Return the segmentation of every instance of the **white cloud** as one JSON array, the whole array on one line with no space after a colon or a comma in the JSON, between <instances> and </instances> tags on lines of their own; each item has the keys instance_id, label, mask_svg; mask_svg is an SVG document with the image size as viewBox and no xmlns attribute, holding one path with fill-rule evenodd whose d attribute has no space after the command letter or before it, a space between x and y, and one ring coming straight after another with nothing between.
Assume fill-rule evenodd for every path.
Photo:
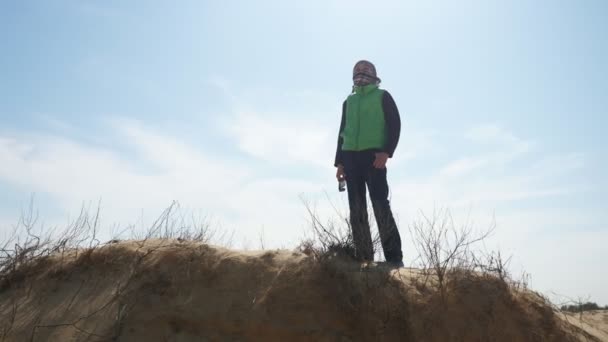
<instances>
[{"instance_id":1,"label":"white cloud","mask_svg":"<svg viewBox=\"0 0 608 342\"><path fill-rule=\"evenodd\" d=\"M223 131L243 153L257 159L284 166L297 166L301 169L308 167L332 168L335 151L340 117L339 104L334 102L332 97L314 90L281 90L259 87L245 91L237 91L230 82L217 76L207 83L217 88L231 104L231 112L221 120Z\"/></svg>"},{"instance_id":2,"label":"white cloud","mask_svg":"<svg viewBox=\"0 0 608 342\"><path fill-rule=\"evenodd\" d=\"M481 124L475 126L471 128L465 133L465 137L470 140L475 141L479 143L496 142L496 141L519 142L520 140L512 135L511 133L507 132L499 126L495 124Z\"/></svg>"},{"instance_id":3,"label":"white cloud","mask_svg":"<svg viewBox=\"0 0 608 342\"><path fill-rule=\"evenodd\" d=\"M466 157L458 158L449 163L439 172L441 176L451 178L470 175L472 173L481 169L487 171L492 168L503 168L511 163L516 159L532 151L533 142L521 139L497 125L492 125L486 124L472 127L464 133L464 138L474 143L479 146L490 147L490 153L486 152L474 157Z\"/></svg>"},{"instance_id":4,"label":"white cloud","mask_svg":"<svg viewBox=\"0 0 608 342\"><path fill-rule=\"evenodd\" d=\"M524 140L496 124L483 124L481 125L476 125L465 132L465 138L475 143L482 145L488 145L499 146L507 149L513 157L514 157L523 153L529 152L534 145L534 142Z\"/></svg>"},{"instance_id":5,"label":"white cloud","mask_svg":"<svg viewBox=\"0 0 608 342\"><path fill-rule=\"evenodd\" d=\"M396 194L405 194L407 203L416 203L416 208L423 208L427 210L437 205L454 207L460 210L472 206L496 207L504 204L499 203L530 198L563 194L571 191L567 187L554 184L544 185L539 181L546 179L546 173L553 164L562 157L543 158L524 168L524 172L517 172L519 166L529 163L525 158L530 154L532 143L519 138L496 125L480 125L472 128L463 134L461 140L469 140L474 142L476 146L482 146L487 149L472 156L458 156L458 149L453 149L450 156L437 171L429 170L428 175L417 180L398 178L395 183ZM461 153L466 154L471 153L464 149ZM582 160L578 158L579 166L582 166ZM459 140L451 143L460 144Z\"/></svg>"},{"instance_id":6,"label":"white cloud","mask_svg":"<svg viewBox=\"0 0 608 342\"><path fill-rule=\"evenodd\" d=\"M401 134L397 149L393 158L389 163L394 167L399 167L414 159L424 157L432 157L441 151L441 147L437 142L437 134L436 132L423 127L418 127L404 120L402 123Z\"/></svg>"},{"instance_id":7,"label":"white cloud","mask_svg":"<svg viewBox=\"0 0 608 342\"><path fill-rule=\"evenodd\" d=\"M476 158L464 157L466 158L459 159L449 163L439 172L441 176L448 177L457 177L464 174L467 174L484 166L488 164L489 160L481 158Z\"/></svg>"},{"instance_id":8,"label":"white cloud","mask_svg":"<svg viewBox=\"0 0 608 342\"><path fill-rule=\"evenodd\" d=\"M129 158L124 152L91 146L67 139L49 136L17 135L0 138L0 180L22 188L25 195L31 192L42 192L51 196L65 213L75 213L83 202L102 199L102 213L106 223L118 222L124 224L138 220L140 210L146 210L145 216L148 223L174 200L179 200L184 206L203 210L214 215L220 215L223 223L236 230L239 236L250 239L255 238L263 225L267 235L271 235L275 245L280 245L281 238L295 239L301 232L285 230L285 226L291 224L299 203L298 194L302 192L315 192L315 187L309 183L289 179L279 180L270 175L258 175L246 165L228 159L218 159L175 138L162 135L134 121L122 120L114 122L114 127L127 147L135 149L137 158Z\"/></svg>"},{"instance_id":9,"label":"white cloud","mask_svg":"<svg viewBox=\"0 0 608 342\"><path fill-rule=\"evenodd\" d=\"M327 167L332 165L335 149L336 133L334 127L326 127L302 116L290 115L264 115L254 112L241 112L228 124L228 131L237 142L239 148L252 156L278 164L297 164L311 166Z\"/></svg>"}]
</instances>

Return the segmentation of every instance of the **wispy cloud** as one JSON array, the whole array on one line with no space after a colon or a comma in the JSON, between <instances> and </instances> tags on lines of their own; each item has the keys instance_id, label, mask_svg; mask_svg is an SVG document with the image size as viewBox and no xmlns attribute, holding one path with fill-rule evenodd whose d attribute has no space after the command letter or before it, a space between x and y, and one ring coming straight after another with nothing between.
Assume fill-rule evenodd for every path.
<instances>
[{"instance_id":1,"label":"wispy cloud","mask_svg":"<svg viewBox=\"0 0 608 342\"><path fill-rule=\"evenodd\" d=\"M442 168L439 173L445 177L451 178L469 174L473 171L481 168L485 166L489 163L489 160L484 158L475 158L465 157L451 162Z\"/></svg>"},{"instance_id":2,"label":"wispy cloud","mask_svg":"<svg viewBox=\"0 0 608 342\"><path fill-rule=\"evenodd\" d=\"M462 151L461 154L472 154L468 156L452 154L441 167L418 180L398 179L397 184L400 193L412 194L410 199L426 209L437 203L450 206L465 207L470 205L499 208L507 205L511 202L533 198L563 195L582 190L579 184L573 184L571 179L564 178L584 166L584 159L582 155L565 154L553 155L533 150L534 143L517 137L512 133L496 125L478 125L464 132L459 141L473 141L474 148ZM568 164L568 170L554 173L554 169L561 164ZM480 150L476 147L483 147L482 151L473 154L468 150Z\"/></svg>"},{"instance_id":3,"label":"wispy cloud","mask_svg":"<svg viewBox=\"0 0 608 342\"><path fill-rule=\"evenodd\" d=\"M254 157L278 164L304 165L304 167L313 166L327 167L332 165L334 151L331 147L336 145L336 134L334 127L327 127L292 113L284 115L265 115L254 112L239 112L229 123L227 130L242 151Z\"/></svg>"},{"instance_id":4,"label":"wispy cloud","mask_svg":"<svg viewBox=\"0 0 608 342\"><path fill-rule=\"evenodd\" d=\"M314 187L303 181L286 179L282 180L270 175L257 174L246 165L234 161L229 158L219 159L187 144L174 137L164 135L134 120L118 120L112 124L118 135L135 154L129 155L120 150L106 149L67 139L53 136L22 134L0 137L0 181L19 187L24 193L42 192L53 198L59 206L67 213L76 211L83 201L95 201L101 198L104 217L111 222L127 223L139 218L140 211L146 209L146 218L151 219L173 200L178 200L187 207L196 208L221 217L224 223L236 229L244 237L253 238L262 226L266 226L266 233L278 237L272 240L278 244L280 237L293 240L301 232L294 230L290 233L274 234L276 229L283 229L296 209L298 193L314 191Z\"/></svg>"}]
</instances>

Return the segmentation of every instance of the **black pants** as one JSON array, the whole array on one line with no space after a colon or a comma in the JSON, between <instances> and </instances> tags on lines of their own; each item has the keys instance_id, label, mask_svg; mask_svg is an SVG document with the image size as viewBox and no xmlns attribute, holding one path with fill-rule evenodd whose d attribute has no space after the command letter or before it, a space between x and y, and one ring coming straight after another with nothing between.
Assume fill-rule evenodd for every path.
<instances>
[{"instance_id":1,"label":"black pants","mask_svg":"<svg viewBox=\"0 0 608 342\"><path fill-rule=\"evenodd\" d=\"M375 151L343 151L343 161L346 178L350 212L350 222L357 255L360 260L373 261L373 246L368 218L366 194L366 184L369 192L385 257L388 262L402 262L401 240L399 232L391 210L388 198L389 190L387 179L387 170L374 168Z\"/></svg>"}]
</instances>

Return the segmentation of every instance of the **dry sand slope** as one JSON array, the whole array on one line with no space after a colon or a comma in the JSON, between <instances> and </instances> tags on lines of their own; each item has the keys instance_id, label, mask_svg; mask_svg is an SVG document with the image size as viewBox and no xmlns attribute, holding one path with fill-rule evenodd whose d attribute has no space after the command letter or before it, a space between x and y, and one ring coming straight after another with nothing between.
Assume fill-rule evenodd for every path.
<instances>
[{"instance_id":1,"label":"dry sand slope","mask_svg":"<svg viewBox=\"0 0 608 342\"><path fill-rule=\"evenodd\" d=\"M590 335L601 341L608 341L608 310L598 310L596 311L591 311L585 312L581 315L577 313L567 314L566 319L570 322L583 329Z\"/></svg>"},{"instance_id":2,"label":"dry sand slope","mask_svg":"<svg viewBox=\"0 0 608 342\"><path fill-rule=\"evenodd\" d=\"M194 243L156 240L145 242L122 242L89 251L53 256L23 267L0 286L0 341L354 341L550 341L601 340L584 334L582 330L562 320L540 296L526 290L517 290L496 278L485 276L453 276L443 298L434 288L432 279L425 282L419 271L408 269L392 270L378 267L362 270L358 264L339 258L320 260L292 251L238 252Z\"/></svg>"}]
</instances>

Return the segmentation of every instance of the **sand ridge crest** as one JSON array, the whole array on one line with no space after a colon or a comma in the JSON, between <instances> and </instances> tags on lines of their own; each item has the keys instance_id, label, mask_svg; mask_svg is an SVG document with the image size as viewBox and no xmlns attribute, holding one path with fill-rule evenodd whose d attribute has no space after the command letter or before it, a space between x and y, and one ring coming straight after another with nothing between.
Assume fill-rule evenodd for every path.
<instances>
[{"instance_id":1,"label":"sand ridge crest","mask_svg":"<svg viewBox=\"0 0 608 342\"><path fill-rule=\"evenodd\" d=\"M433 280L423 280L421 270L402 268L365 267L349 259L336 257L319 260L293 250L240 251L189 241L155 239L144 241L121 241L91 250L77 250L49 257L29 267L20 278L5 286L0 293L0 321L4 323L2 330L6 341L219 341L223 340L306 341L344 341L373 340L400 341L575 341L583 337L582 327L563 320L541 296L527 290L515 290L499 279L484 277L455 277L445 298L440 298L430 285Z\"/></svg>"}]
</instances>

